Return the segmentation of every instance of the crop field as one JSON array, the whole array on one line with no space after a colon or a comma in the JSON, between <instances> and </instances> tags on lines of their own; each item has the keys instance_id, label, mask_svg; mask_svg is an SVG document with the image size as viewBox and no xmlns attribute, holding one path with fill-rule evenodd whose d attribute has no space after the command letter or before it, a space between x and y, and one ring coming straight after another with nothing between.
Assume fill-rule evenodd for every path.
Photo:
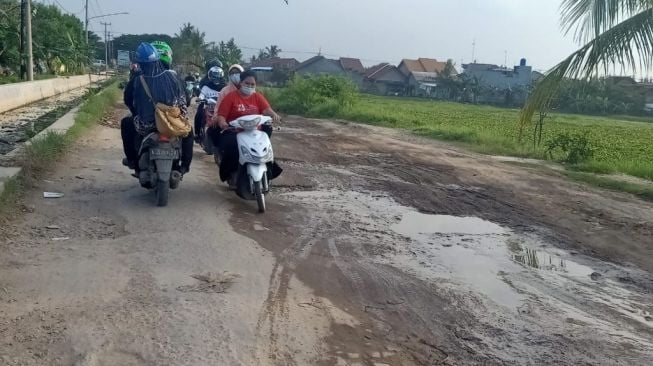
<instances>
[{"instance_id":1,"label":"crop field","mask_svg":"<svg viewBox=\"0 0 653 366\"><path fill-rule=\"evenodd\" d=\"M519 110L453 103L409 99L369 96L361 97L353 107L343 109L337 113L337 117L349 120L383 126L408 129L420 134L438 139L461 142L467 147L482 153L538 158L545 158L546 142L561 133L586 134L593 149L593 157L588 161L573 167L579 170L600 173L622 173L653 180L653 124L643 118L619 117L602 117L562 114L552 114L545 121L541 145L533 147L533 125L526 128L521 144L517 140L517 125Z\"/></svg>"}]
</instances>

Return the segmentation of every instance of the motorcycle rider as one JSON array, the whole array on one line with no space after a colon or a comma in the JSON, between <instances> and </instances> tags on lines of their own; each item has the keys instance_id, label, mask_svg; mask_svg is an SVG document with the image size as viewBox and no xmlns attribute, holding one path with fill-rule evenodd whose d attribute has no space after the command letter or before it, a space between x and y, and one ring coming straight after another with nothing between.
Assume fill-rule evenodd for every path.
<instances>
[{"instance_id":1,"label":"motorcycle rider","mask_svg":"<svg viewBox=\"0 0 653 366\"><path fill-rule=\"evenodd\" d=\"M222 153L222 160L220 164L220 178L223 182L228 180L231 187L235 186L234 174L237 170L239 162L239 155L236 135L237 133L229 129L229 122L237 119L242 116L260 114L272 117L274 123L280 123L280 117L271 107L269 103L264 96L256 92L256 74L252 71L248 70L240 74L241 83L239 89L225 96L220 105L217 115L217 122L220 132L216 129L211 136L216 146L219 146ZM277 164L273 162L270 171L270 179L274 179L280 174L282 170ZM270 136L272 132L272 126L263 126L262 130Z\"/></svg>"},{"instance_id":2,"label":"motorcycle rider","mask_svg":"<svg viewBox=\"0 0 653 366\"><path fill-rule=\"evenodd\" d=\"M124 93L124 102L131 112L133 117L124 119L121 124L121 129L126 158L122 163L138 171L138 150L143 139L147 134L156 131L154 112L154 106L141 84L140 75L144 76L146 82L149 87L155 101L179 107L184 116L187 112L185 91L176 73L170 69L172 61L172 49L164 42L156 42L156 44L141 43L136 50L136 59L139 66L138 77L134 77L127 86ZM183 175L189 171L192 158L193 141L192 134L182 139L182 154L179 167L174 167Z\"/></svg>"},{"instance_id":3,"label":"motorcycle rider","mask_svg":"<svg viewBox=\"0 0 653 366\"><path fill-rule=\"evenodd\" d=\"M190 82L194 83L198 81L197 80L195 76L191 73L189 72L185 78L184 81L186 82Z\"/></svg>"},{"instance_id":4,"label":"motorcycle rider","mask_svg":"<svg viewBox=\"0 0 653 366\"><path fill-rule=\"evenodd\" d=\"M244 70L242 66L238 64L233 64L235 65L231 65L228 71L229 84L220 91L218 101L215 108L215 113L214 115L217 123L217 113L221 102L227 94L228 94L239 89L240 83L240 77Z\"/></svg>"},{"instance_id":5,"label":"motorcycle rider","mask_svg":"<svg viewBox=\"0 0 653 366\"><path fill-rule=\"evenodd\" d=\"M220 91L216 105L212 121L210 121L209 127L207 130L207 134L211 136L219 134L220 131L217 125L217 120L219 107L223 99L230 93L238 90L240 86L240 77L244 70L242 66L238 64L234 64L230 66L228 73L229 83ZM211 139L214 145L214 146L219 146L214 144L216 144L218 139ZM219 165L219 157L216 156L216 161Z\"/></svg>"},{"instance_id":6,"label":"motorcycle rider","mask_svg":"<svg viewBox=\"0 0 653 366\"><path fill-rule=\"evenodd\" d=\"M204 85L200 84L200 99L203 97L213 97L217 99L218 95L225 86L224 81L224 71L219 66L212 66L207 73L207 81ZM205 104L201 103L198 107L195 117L194 123L195 129L195 138L196 142L200 143L204 135L205 115Z\"/></svg>"}]
</instances>

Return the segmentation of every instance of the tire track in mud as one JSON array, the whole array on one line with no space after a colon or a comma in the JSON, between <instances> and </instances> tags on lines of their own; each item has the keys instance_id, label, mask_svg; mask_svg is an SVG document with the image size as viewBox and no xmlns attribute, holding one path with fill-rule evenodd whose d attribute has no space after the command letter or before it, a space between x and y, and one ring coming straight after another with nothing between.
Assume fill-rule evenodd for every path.
<instances>
[{"instance_id":1,"label":"tire track in mud","mask_svg":"<svg viewBox=\"0 0 653 366\"><path fill-rule=\"evenodd\" d=\"M341 135L333 125L324 128L310 121L306 129L329 130L328 134L279 134L280 158L292 167L282 177L284 220L274 219L272 211L259 219L268 227L288 228L281 234L260 235L245 231L241 232L284 259L279 262L291 262L292 266L278 270L311 286L317 295L326 297L336 306L354 316L360 324L355 326L332 323L332 334L325 339L330 348L326 365L335 363L344 365L383 361L395 365L470 364L492 365L545 363L574 364L596 363L605 354L612 355L609 359L619 364L617 347L605 347L600 351L590 344L608 345L604 339L587 332L576 332L572 335L548 333L566 328L564 321L554 326L539 326L539 314L512 316L474 295L455 290L456 283L446 279L429 281L378 260L404 246L402 238L389 234L389 223L397 219L363 206L350 209L356 198L346 193L359 192L364 197L391 197L397 204L417 208L420 212L479 217L507 226L521 233L534 233L551 243L572 243L577 240L557 228L546 215L515 198L516 193L508 187L497 187L479 177L467 166L453 166L436 160L426 162L428 156L406 157L400 152L389 153L378 146L370 147L365 139ZM285 241L296 230L302 233L301 242L311 232L310 251L301 255L272 243ZM275 281L271 294L282 293L279 285L288 286L288 282ZM640 353L629 361L633 364L642 359ZM469 157L454 155L458 162ZM388 358L383 358L383 350L389 351ZM312 149L297 149L301 146L312 146ZM276 338L277 347L282 344L281 338ZM583 351L586 347L593 348L594 352ZM448 151L441 155L452 159ZM382 224L370 224L380 219Z\"/></svg>"},{"instance_id":2,"label":"tire track in mud","mask_svg":"<svg viewBox=\"0 0 653 366\"><path fill-rule=\"evenodd\" d=\"M291 349L286 349L284 344L279 342L280 337L288 337L287 330L288 315L289 311L288 304L288 293L290 282L295 274L295 270L297 263L310 254L311 249L316 242L313 231L319 228L313 217L309 217L304 230L294 243L285 249L278 255L271 274L268 289L268 294L259 313L256 329L257 345L256 357L260 360L267 359L274 364L285 365L296 365Z\"/></svg>"}]
</instances>

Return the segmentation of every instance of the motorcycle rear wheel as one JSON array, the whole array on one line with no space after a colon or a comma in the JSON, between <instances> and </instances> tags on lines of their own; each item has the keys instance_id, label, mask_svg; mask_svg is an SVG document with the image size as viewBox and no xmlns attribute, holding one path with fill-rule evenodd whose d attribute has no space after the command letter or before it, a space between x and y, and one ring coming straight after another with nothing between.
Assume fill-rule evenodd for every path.
<instances>
[{"instance_id":1,"label":"motorcycle rear wheel","mask_svg":"<svg viewBox=\"0 0 653 366\"><path fill-rule=\"evenodd\" d=\"M157 202L157 206L161 207L165 207L168 203L169 193L170 186L169 188L169 182L164 181L162 180L158 180L156 185L155 192Z\"/></svg>"}]
</instances>

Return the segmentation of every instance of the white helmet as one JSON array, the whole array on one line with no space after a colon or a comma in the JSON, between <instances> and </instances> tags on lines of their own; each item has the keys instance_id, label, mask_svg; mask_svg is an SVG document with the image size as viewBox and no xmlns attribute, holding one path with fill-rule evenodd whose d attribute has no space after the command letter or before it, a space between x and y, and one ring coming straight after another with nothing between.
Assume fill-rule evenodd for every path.
<instances>
[{"instance_id":1,"label":"white helmet","mask_svg":"<svg viewBox=\"0 0 653 366\"><path fill-rule=\"evenodd\" d=\"M240 73L244 72L244 68L240 65L238 64L234 64L230 66L228 71L229 71L230 74L233 69L237 69Z\"/></svg>"}]
</instances>

